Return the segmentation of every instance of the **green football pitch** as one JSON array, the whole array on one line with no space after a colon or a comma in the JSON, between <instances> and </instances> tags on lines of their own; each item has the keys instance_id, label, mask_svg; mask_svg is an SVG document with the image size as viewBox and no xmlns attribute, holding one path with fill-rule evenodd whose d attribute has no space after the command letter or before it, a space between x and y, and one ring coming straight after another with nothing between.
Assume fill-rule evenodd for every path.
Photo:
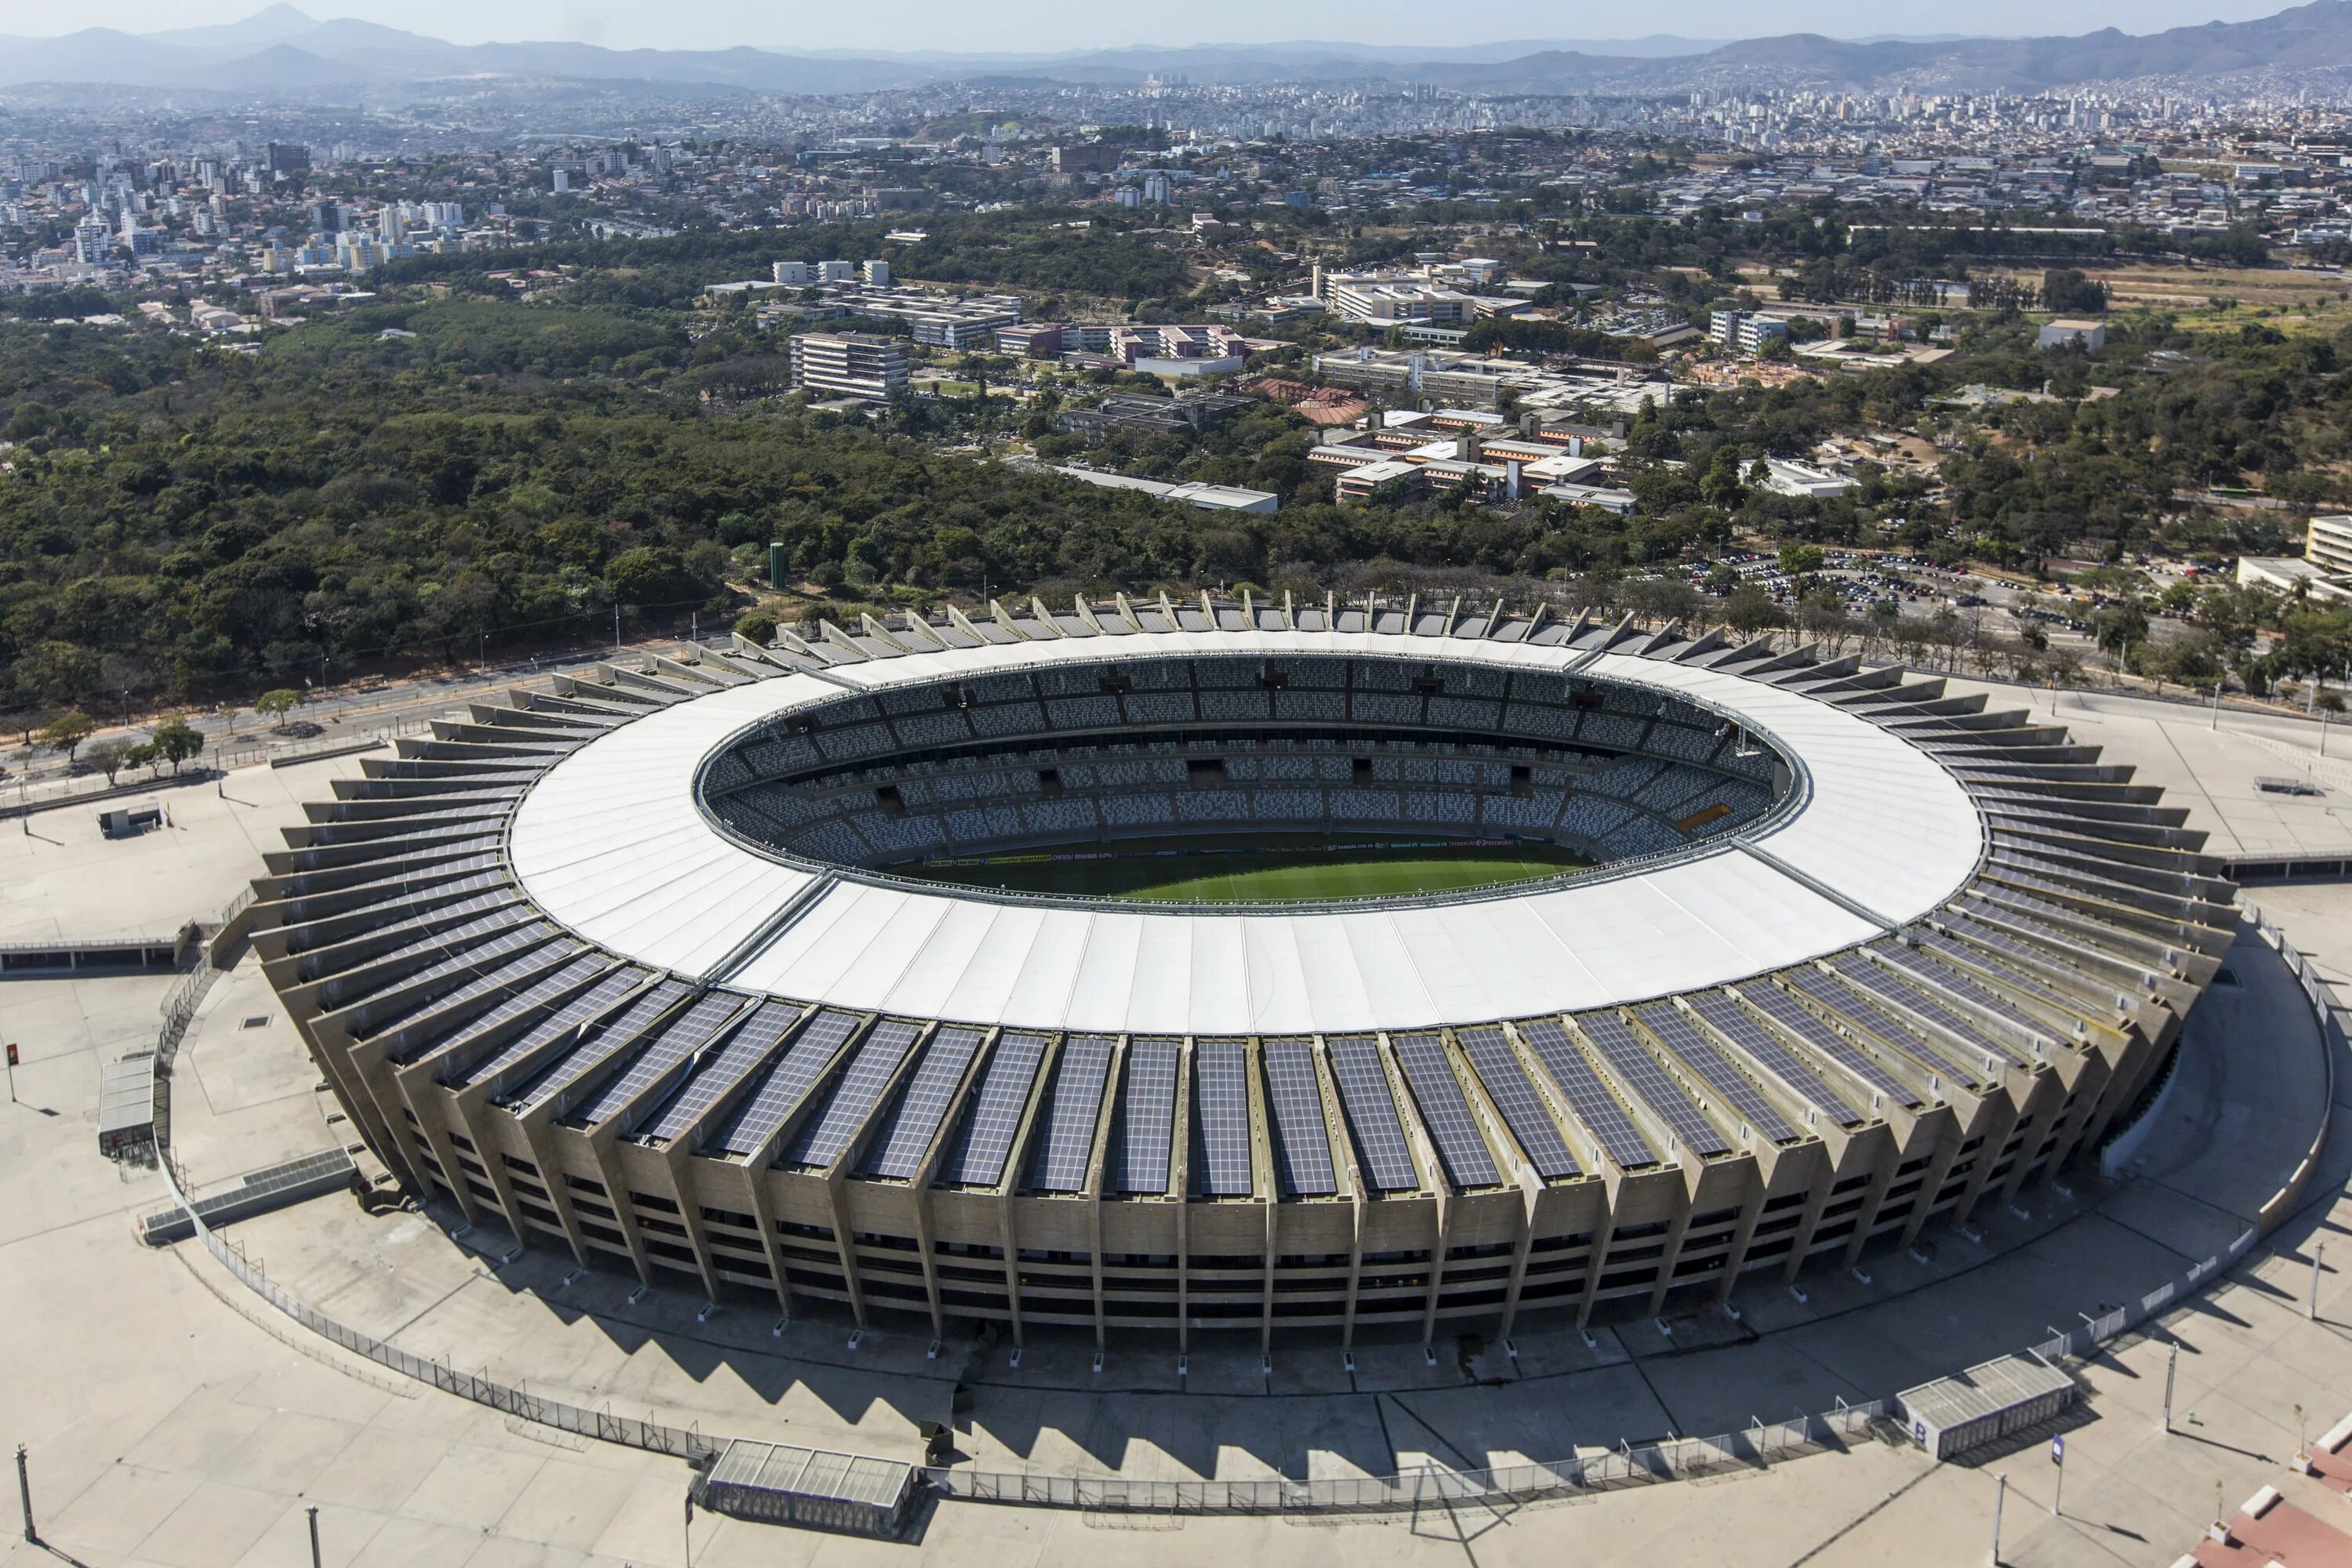
<instances>
[{"instance_id":1,"label":"green football pitch","mask_svg":"<svg viewBox=\"0 0 2352 1568\"><path fill-rule=\"evenodd\" d=\"M1319 839L1286 847L1261 839L1188 838L1123 842L1082 858L1083 851L1007 857L958 864L899 868L903 871L939 880L1011 890L1170 903L1280 902L1398 896L1516 882L1585 868L1591 862L1545 844L1418 844Z\"/></svg>"}]
</instances>

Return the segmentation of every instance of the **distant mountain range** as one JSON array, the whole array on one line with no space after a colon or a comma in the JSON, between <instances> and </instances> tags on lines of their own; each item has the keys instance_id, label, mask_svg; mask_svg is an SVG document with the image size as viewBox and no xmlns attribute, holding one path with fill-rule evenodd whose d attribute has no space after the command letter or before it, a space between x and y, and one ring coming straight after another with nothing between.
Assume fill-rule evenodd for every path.
<instances>
[{"instance_id":1,"label":"distant mountain range","mask_svg":"<svg viewBox=\"0 0 2352 1568\"><path fill-rule=\"evenodd\" d=\"M1051 81L1112 86L1172 76L1217 84L1375 79L1496 93L1667 92L1727 81L1864 89L1900 80L1968 90L2056 89L2084 81L2164 75L2210 78L2276 67L2301 69L2352 67L2352 0L2315 0L2263 19L2132 36L2113 28L2074 37L1994 38L1942 36L1843 40L1802 34L1729 42L1658 35L1620 41L1521 42L1431 47L1320 43L1104 49L1045 55L614 49L563 41L459 45L360 20L320 21L281 3L237 23L136 35L102 27L47 38L0 37L0 87L51 83L316 97L441 80L633 82L678 89L799 94L848 93L952 81Z\"/></svg>"}]
</instances>

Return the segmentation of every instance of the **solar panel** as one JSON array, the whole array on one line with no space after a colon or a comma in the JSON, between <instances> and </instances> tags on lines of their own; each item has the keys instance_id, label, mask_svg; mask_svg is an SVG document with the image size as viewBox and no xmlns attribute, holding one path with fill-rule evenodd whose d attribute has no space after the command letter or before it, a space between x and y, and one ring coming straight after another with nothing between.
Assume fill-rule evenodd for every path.
<instances>
[{"instance_id":1,"label":"solar panel","mask_svg":"<svg viewBox=\"0 0 2352 1568\"><path fill-rule=\"evenodd\" d=\"M612 965L612 960L599 952L582 955L487 1010L470 1017L406 1059L412 1064L422 1064L438 1057L445 1058L436 1075L445 1082L460 1057L486 1033L549 1007L566 993L590 982Z\"/></svg>"},{"instance_id":2,"label":"solar panel","mask_svg":"<svg viewBox=\"0 0 2352 1568\"><path fill-rule=\"evenodd\" d=\"M1966 975L1942 964L1927 962L1914 948L1889 942L1873 950L1923 986L1936 987L1962 997L1973 1005L2005 1019L2047 1047L2051 1041L2050 1026L2029 1015L2008 999L1999 995Z\"/></svg>"},{"instance_id":3,"label":"solar panel","mask_svg":"<svg viewBox=\"0 0 2352 1568\"><path fill-rule=\"evenodd\" d=\"M1704 1154L1728 1152L1729 1145L1654 1056L1642 1047L1626 1024L1612 1012L1578 1016L1577 1024L1625 1086L1653 1110L1684 1144Z\"/></svg>"},{"instance_id":4,"label":"solar panel","mask_svg":"<svg viewBox=\"0 0 2352 1568\"><path fill-rule=\"evenodd\" d=\"M1033 1169L1031 1184L1039 1191L1070 1193L1084 1189L1108 1068L1116 1042L1112 1036L1075 1034L1066 1038L1051 1087L1044 1142Z\"/></svg>"},{"instance_id":5,"label":"solar panel","mask_svg":"<svg viewBox=\"0 0 2352 1568\"><path fill-rule=\"evenodd\" d=\"M1202 1156L1199 1190L1207 1196L1249 1196L1255 1189L1248 1102L1247 1043L1237 1039L1199 1040L1194 1046L1195 1093L1192 1120L1200 1138Z\"/></svg>"},{"instance_id":6,"label":"solar panel","mask_svg":"<svg viewBox=\"0 0 2352 1568\"><path fill-rule=\"evenodd\" d=\"M1920 990L1895 973L1874 964L1858 952L1848 952L1832 961L1832 967L1846 983L1865 990L1895 1009L1906 1009L1958 1037L1972 1053L1958 1057L1973 1071L1998 1071L1983 1066L1984 1058L2030 1066L2022 1052L1989 1036L1977 1022L1944 1001ZM1955 1048L1939 1039L1930 1041L1939 1050L1950 1055Z\"/></svg>"},{"instance_id":7,"label":"solar panel","mask_svg":"<svg viewBox=\"0 0 2352 1568\"><path fill-rule=\"evenodd\" d=\"M1115 1192L1164 1194L1170 1184L1175 1100L1181 1041L1165 1037L1131 1039L1126 1055L1125 1083L1116 1142L1116 1173L1108 1184Z\"/></svg>"},{"instance_id":8,"label":"solar panel","mask_svg":"<svg viewBox=\"0 0 2352 1568\"><path fill-rule=\"evenodd\" d=\"M1280 1172L1289 1191L1297 1196L1325 1196L1338 1190L1320 1090L1309 1041L1299 1037L1265 1039L1261 1051Z\"/></svg>"},{"instance_id":9,"label":"solar panel","mask_svg":"<svg viewBox=\"0 0 2352 1568\"><path fill-rule=\"evenodd\" d=\"M760 1081L730 1116L713 1142L715 1152L744 1158L757 1153L804 1102L862 1020L860 1014L828 1008L807 1019L786 1049L771 1060L768 1049L761 1051L761 1059L769 1062ZM769 1047L802 1017L798 1005L773 1003L744 1027L772 1031Z\"/></svg>"},{"instance_id":10,"label":"solar panel","mask_svg":"<svg viewBox=\"0 0 2352 1568\"><path fill-rule=\"evenodd\" d=\"M1369 1037L1338 1037L1327 1041L1327 1052L1363 1173L1371 1186L1378 1191L1412 1191L1419 1185L1375 1038Z\"/></svg>"},{"instance_id":11,"label":"solar panel","mask_svg":"<svg viewBox=\"0 0 2352 1568\"><path fill-rule=\"evenodd\" d=\"M301 979L307 982L319 979L332 972L355 971L431 949L435 944L435 933L443 932L492 910L505 913L500 924L530 917L533 910L517 902L511 887L502 887L496 890L481 893L368 931L361 940L380 942L391 938L414 935L420 939L400 947L346 961L340 971L327 971L320 967L321 958L332 958L337 942L302 951L306 961L298 968Z\"/></svg>"},{"instance_id":12,"label":"solar panel","mask_svg":"<svg viewBox=\"0 0 2352 1568\"><path fill-rule=\"evenodd\" d=\"M1941 920L1958 935L2004 956L2031 973L2053 970L2064 978L2084 985L2094 984L2062 956L2030 945L2005 931L1964 914L1947 910Z\"/></svg>"},{"instance_id":13,"label":"solar panel","mask_svg":"<svg viewBox=\"0 0 2352 1568\"><path fill-rule=\"evenodd\" d=\"M492 968L487 961L495 950L505 951L503 939L476 951L481 957L471 955L457 962L458 967L475 972L472 980L426 1000L393 1021L371 1032L371 1038L378 1038L395 1034L422 1019L442 1014L459 1016L504 987L524 982L532 973L581 953L583 944L565 939L540 946L541 935L517 932L515 945L533 949ZM417 1052L414 1049L393 1057L403 1063L414 1059Z\"/></svg>"},{"instance_id":14,"label":"solar panel","mask_svg":"<svg viewBox=\"0 0 2352 1568\"><path fill-rule=\"evenodd\" d=\"M869 1117L919 1034L921 1026L897 1018L879 1021L856 1052L834 1095L800 1140L788 1163L817 1169L832 1166Z\"/></svg>"},{"instance_id":15,"label":"solar panel","mask_svg":"<svg viewBox=\"0 0 2352 1568\"><path fill-rule=\"evenodd\" d=\"M1689 997L1689 1002L1701 1017L1762 1068L1837 1120L1842 1126L1855 1126L1867 1119L1811 1068L1727 995L1710 991Z\"/></svg>"},{"instance_id":16,"label":"solar panel","mask_svg":"<svg viewBox=\"0 0 2352 1568\"><path fill-rule=\"evenodd\" d=\"M1972 1086L1979 1077L1975 1068L1958 1060L1950 1050L1937 1048L1868 998L1807 966L1786 973L1790 984L1807 997L1864 1028L1885 1046L1895 1049L1930 1071Z\"/></svg>"},{"instance_id":17,"label":"solar panel","mask_svg":"<svg viewBox=\"0 0 2352 1568\"><path fill-rule=\"evenodd\" d=\"M1671 1051L1731 1110L1738 1113L1756 1132L1773 1143L1791 1142L1802 1135L1721 1053L1668 1003L1655 1003L1635 1010L1635 1018L1662 1044Z\"/></svg>"},{"instance_id":18,"label":"solar panel","mask_svg":"<svg viewBox=\"0 0 2352 1568\"><path fill-rule=\"evenodd\" d=\"M1457 1037L1486 1090L1538 1174L1549 1181L1576 1175L1580 1169L1552 1118L1498 1027L1484 1026L1457 1031Z\"/></svg>"},{"instance_id":19,"label":"solar panel","mask_svg":"<svg viewBox=\"0 0 2352 1568\"><path fill-rule=\"evenodd\" d=\"M903 1180L913 1178L985 1033L964 1026L939 1029L873 1144L863 1173L867 1175Z\"/></svg>"},{"instance_id":20,"label":"solar panel","mask_svg":"<svg viewBox=\"0 0 2352 1568\"><path fill-rule=\"evenodd\" d=\"M554 926L541 920L473 944L433 965L392 981L350 1005L357 1005L381 995L432 986L435 983L469 974L478 978L491 967L490 961L507 957L537 945L554 934ZM395 1032L409 1022L440 1008L446 1003L468 994L469 988L459 985L431 994L398 1014L394 1020L370 1026L370 1037ZM568 943L569 951L577 951L578 943Z\"/></svg>"},{"instance_id":21,"label":"solar panel","mask_svg":"<svg viewBox=\"0 0 2352 1568\"><path fill-rule=\"evenodd\" d=\"M794 1004L773 1002L761 1005L715 1051L698 1053L685 1079L646 1121L632 1131L641 1140L673 1140L688 1131L697 1121L759 1068L802 1013ZM740 1111L731 1121L739 1127L742 1119Z\"/></svg>"},{"instance_id":22,"label":"solar panel","mask_svg":"<svg viewBox=\"0 0 2352 1568\"><path fill-rule=\"evenodd\" d=\"M649 977L646 971L625 967L594 984L532 1027L521 1032L501 1050L471 1070L450 1080L461 1087L493 1079L531 1057L535 1053L584 1026L616 1004Z\"/></svg>"},{"instance_id":23,"label":"solar panel","mask_svg":"<svg viewBox=\"0 0 2352 1568\"><path fill-rule=\"evenodd\" d=\"M1050 1037L1042 1034L1005 1034L997 1043L975 1099L974 1111L946 1180L958 1185L994 1186L1003 1180L1015 1134Z\"/></svg>"},{"instance_id":24,"label":"solar panel","mask_svg":"<svg viewBox=\"0 0 2352 1568\"><path fill-rule=\"evenodd\" d=\"M380 917L397 910L409 909L420 911L445 912L454 902L467 900L487 891L513 892L511 880L502 868L488 873L384 900L366 908ZM289 940L299 942L303 934L297 921L289 923L294 933ZM301 944L289 951L302 952L317 952L318 947ZM319 942L319 947L334 945L332 941ZM362 912L355 910L341 911L346 915ZM339 932L333 941L343 940Z\"/></svg>"},{"instance_id":25,"label":"solar panel","mask_svg":"<svg viewBox=\"0 0 2352 1568\"><path fill-rule=\"evenodd\" d=\"M558 1059L520 1089L498 1100L520 1114L564 1090L632 1044L666 1013L691 993L692 987L683 981L664 981L639 997L618 1016L583 1035L575 1048Z\"/></svg>"},{"instance_id":26,"label":"solar panel","mask_svg":"<svg viewBox=\"0 0 2352 1568\"><path fill-rule=\"evenodd\" d=\"M459 924L436 926L431 932L390 952L371 956L352 966L353 972L363 972L398 963L422 956L462 957L478 940L537 916L530 907L512 900L511 893L483 894L461 903L459 909L479 904L493 906L491 911ZM417 917L401 924L414 926L432 921L452 911L445 910L429 917ZM400 979L391 979L386 985L402 984Z\"/></svg>"},{"instance_id":27,"label":"solar panel","mask_svg":"<svg viewBox=\"0 0 2352 1568\"><path fill-rule=\"evenodd\" d=\"M748 1000L738 993L711 992L673 1022L622 1072L608 1081L585 1103L565 1119L572 1126L594 1126L618 1113L642 1092L703 1046Z\"/></svg>"},{"instance_id":28,"label":"solar panel","mask_svg":"<svg viewBox=\"0 0 2352 1568\"><path fill-rule=\"evenodd\" d=\"M2000 962L1993 956L1970 948L1939 932L1920 934L1921 944L1945 961L1996 977L2005 985L2042 999L2047 1005L2072 1012L2079 1010L2079 1004L2070 1003L2059 993L2030 975L2013 963Z\"/></svg>"},{"instance_id":29,"label":"solar panel","mask_svg":"<svg viewBox=\"0 0 2352 1568\"><path fill-rule=\"evenodd\" d=\"M1644 1137L1557 1019L1541 1018L1518 1025L1519 1032L1549 1073L1575 1114L1620 1167L1630 1170L1656 1165L1661 1162Z\"/></svg>"},{"instance_id":30,"label":"solar panel","mask_svg":"<svg viewBox=\"0 0 2352 1568\"><path fill-rule=\"evenodd\" d=\"M1792 1037L1850 1072L1866 1085L1906 1108L1916 1109L1923 1103L1921 1098L1866 1054L1766 980L1744 987L1738 994L1745 1002Z\"/></svg>"}]
</instances>

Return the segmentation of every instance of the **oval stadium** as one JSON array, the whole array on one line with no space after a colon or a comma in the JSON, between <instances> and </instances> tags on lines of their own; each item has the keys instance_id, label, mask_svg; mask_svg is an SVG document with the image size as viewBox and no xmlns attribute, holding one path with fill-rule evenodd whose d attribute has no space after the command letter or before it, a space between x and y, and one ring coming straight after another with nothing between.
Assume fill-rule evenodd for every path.
<instances>
[{"instance_id":1,"label":"oval stadium","mask_svg":"<svg viewBox=\"0 0 2352 1568\"><path fill-rule=\"evenodd\" d=\"M1649 1311L1861 1261L2042 1182L2130 1121L2231 938L2231 890L2179 812L2053 723L1947 693L1940 680L1806 648L1458 603L1276 603L1250 595L992 606L614 662L434 728L311 808L257 890L256 946L345 1112L410 1192L649 1286L945 1332L951 1319L1127 1335L1403 1336Z\"/></svg>"}]
</instances>

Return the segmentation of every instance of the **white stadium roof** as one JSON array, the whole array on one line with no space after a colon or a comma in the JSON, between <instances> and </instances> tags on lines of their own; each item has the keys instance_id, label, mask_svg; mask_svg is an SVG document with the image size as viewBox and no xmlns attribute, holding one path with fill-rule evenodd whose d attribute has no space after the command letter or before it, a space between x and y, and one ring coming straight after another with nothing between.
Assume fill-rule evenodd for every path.
<instances>
[{"instance_id":1,"label":"white stadium roof","mask_svg":"<svg viewBox=\"0 0 2352 1568\"><path fill-rule=\"evenodd\" d=\"M547 772L519 805L508 847L515 875L537 907L599 947L689 976L722 974L730 985L862 1010L1046 1029L1206 1035L1395 1029L1591 1009L1734 981L1849 947L1930 912L1957 894L1983 859L1985 827L1968 794L1940 764L1895 733L1805 694L1720 669L1555 646L1337 631L1231 631L1028 640L848 664L735 686L650 712L593 741ZM1671 691L1732 715L1778 741L1805 771L1793 812L1676 858L1507 892L1402 905L1302 906L1294 911L1087 906L792 866L738 842L704 816L694 795L698 770L713 751L761 720L861 691L1056 662L1099 660L1111 652L1123 660L1208 654L1426 656L1517 668L1549 668Z\"/></svg>"}]
</instances>

